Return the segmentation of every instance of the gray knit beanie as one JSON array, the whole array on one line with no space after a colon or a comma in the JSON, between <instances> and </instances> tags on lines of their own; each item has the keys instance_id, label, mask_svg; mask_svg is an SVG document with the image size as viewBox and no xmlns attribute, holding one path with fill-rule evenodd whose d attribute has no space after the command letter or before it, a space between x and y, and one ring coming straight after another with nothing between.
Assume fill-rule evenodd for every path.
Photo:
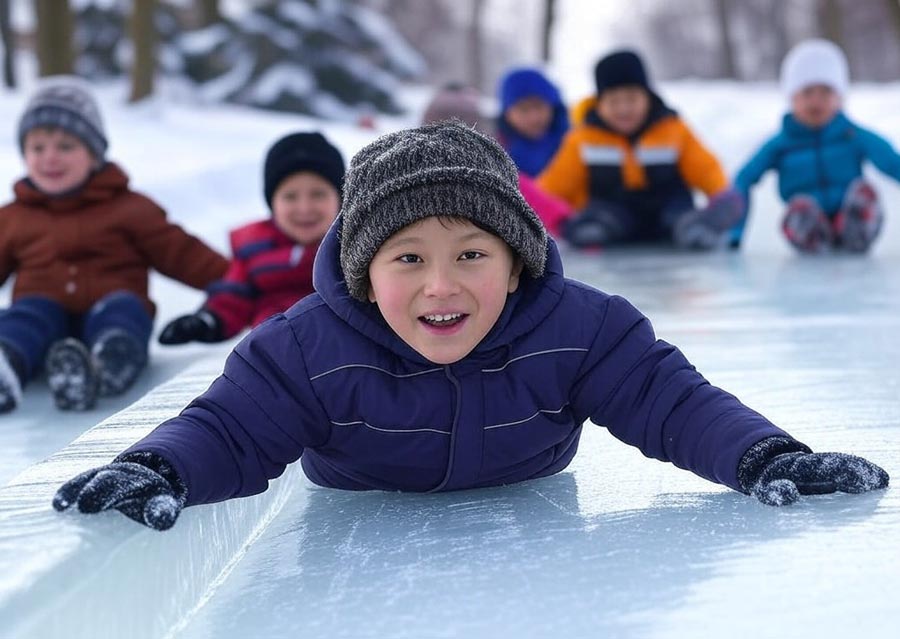
<instances>
[{"instance_id":1,"label":"gray knit beanie","mask_svg":"<svg viewBox=\"0 0 900 639\"><path fill-rule=\"evenodd\" d=\"M519 192L517 168L497 142L457 121L445 121L382 136L361 150L353 157L345 177L341 215L340 262L350 294L361 302L367 300L369 264L383 243L392 235L409 224L430 216L457 216L467 219L500 237L520 256L529 274L536 278L543 274L546 260L547 238L543 224Z\"/></svg>"},{"instance_id":2,"label":"gray knit beanie","mask_svg":"<svg viewBox=\"0 0 900 639\"><path fill-rule=\"evenodd\" d=\"M52 127L61 129L81 140L98 160L103 159L108 145L99 109L84 82L75 76L56 76L45 79L30 99L19 122L18 135L20 150L24 150L24 141L27 133L34 128L43 127Z\"/></svg>"}]
</instances>

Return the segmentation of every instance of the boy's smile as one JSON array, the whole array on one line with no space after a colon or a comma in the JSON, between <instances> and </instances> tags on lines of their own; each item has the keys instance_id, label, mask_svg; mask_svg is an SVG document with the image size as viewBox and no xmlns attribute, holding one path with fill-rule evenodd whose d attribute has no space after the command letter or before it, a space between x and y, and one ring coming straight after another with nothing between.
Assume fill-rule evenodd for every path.
<instances>
[{"instance_id":1,"label":"boy's smile","mask_svg":"<svg viewBox=\"0 0 900 639\"><path fill-rule=\"evenodd\" d=\"M386 322L401 339L430 361L439 364L449 364L460 360L470 353L489 332L501 314L508 294L517 290L522 266L508 245L498 237L461 218L429 217L399 230L382 245L369 266L369 300L377 304Z\"/></svg>"},{"instance_id":2,"label":"boy's smile","mask_svg":"<svg viewBox=\"0 0 900 639\"><path fill-rule=\"evenodd\" d=\"M598 114L614 132L627 137L637 132L647 119L651 105L650 94L642 87L634 85L623 86L607 89L599 96L596 109Z\"/></svg>"},{"instance_id":3,"label":"boy's smile","mask_svg":"<svg viewBox=\"0 0 900 639\"><path fill-rule=\"evenodd\" d=\"M798 122L812 129L817 129L826 125L831 121L841 108L841 96L829 86L821 84L807 86L792 96L791 103L793 115Z\"/></svg>"},{"instance_id":4,"label":"boy's smile","mask_svg":"<svg viewBox=\"0 0 900 639\"><path fill-rule=\"evenodd\" d=\"M334 220L340 208L340 197L333 185L317 174L309 171L303 171L291 175L280 182L272 197L272 210L275 223L283 233L300 245L308 245L321 240Z\"/></svg>"},{"instance_id":5,"label":"boy's smile","mask_svg":"<svg viewBox=\"0 0 900 639\"><path fill-rule=\"evenodd\" d=\"M98 163L87 147L76 137L60 129L34 128L26 134L23 147L25 162L29 178L39 190L50 195L59 195L72 190L84 183Z\"/></svg>"}]
</instances>

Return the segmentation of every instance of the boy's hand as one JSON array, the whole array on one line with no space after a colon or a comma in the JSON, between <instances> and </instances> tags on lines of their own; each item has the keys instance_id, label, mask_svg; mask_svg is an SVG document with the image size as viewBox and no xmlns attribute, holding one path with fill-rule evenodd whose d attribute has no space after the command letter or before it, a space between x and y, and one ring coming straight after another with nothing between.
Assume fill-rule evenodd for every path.
<instances>
[{"instance_id":1,"label":"boy's hand","mask_svg":"<svg viewBox=\"0 0 900 639\"><path fill-rule=\"evenodd\" d=\"M883 469L863 458L843 453L815 453L799 451L778 453L777 448L785 443L783 438L769 438L752 447L740 462L739 478L745 490L765 504L777 506L790 504L798 500L800 495L821 494L837 492L859 493L888 487L889 475ZM760 458L767 447L775 455L767 458Z\"/></svg>"},{"instance_id":2,"label":"boy's hand","mask_svg":"<svg viewBox=\"0 0 900 639\"><path fill-rule=\"evenodd\" d=\"M187 491L183 484L165 460L153 453L137 453L124 458L142 461L119 461L81 473L61 486L53 498L53 507L58 511L64 511L76 504L81 513L95 513L110 509L117 509L131 519L156 530L166 530L174 524L186 501ZM144 464L157 465L156 470Z\"/></svg>"},{"instance_id":3,"label":"boy's hand","mask_svg":"<svg viewBox=\"0 0 900 639\"><path fill-rule=\"evenodd\" d=\"M166 345L182 344L193 341L208 343L223 341L221 322L217 316L211 312L205 309L190 315L178 317L165 326L158 338L160 343Z\"/></svg>"}]
</instances>

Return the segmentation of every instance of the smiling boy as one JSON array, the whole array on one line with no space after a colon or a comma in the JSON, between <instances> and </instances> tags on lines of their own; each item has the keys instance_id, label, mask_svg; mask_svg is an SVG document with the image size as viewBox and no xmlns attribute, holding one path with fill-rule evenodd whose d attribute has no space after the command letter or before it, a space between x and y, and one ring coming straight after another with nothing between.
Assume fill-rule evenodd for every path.
<instances>
[{"instance_id":1,"label":"smiling boy","mask_svg":"<svg viewBox=\"0 0 900 639\"><path fill-rule=\"evenodd\" d=\"M576 107L575 126L565 137L557 153L537 179L540 188L565 200L578 211L569 221L563 231L563 237L576 247L590 247L631 242L673 242L685 248L712 249L727 244L727 231L741 216L741 205L716 157L705 147L680 116L664 102L652 87L643 61L634 51L625 50L614 52L600 59L594 68L596 94ZM693 192L700 191L709 198L706 207L696 209Z\"/></svg>"},{"instance_id":2,"label":"smiling boy","mask_svg":"<svg viewBox=\"0 0 900 639\"><path fill-rule=\"evenodd\" d=\"M341 215L325 237L316 261L315 293L254 330L227 360L223 374L178 416L164 423L108 465L80 474L58 489L53 507L90 513L113 508L157 530L171 527L183 507L259 493L298 458L309 480L325 487L353 490L445 491L501 485L556 474L569 464L576 452L583 423L589 419L648 456L670 462L772 504L790 503L806 492L859 492L887 486L888 474L864 459L838 453L814 453L729 394L709 384L674 346L656 339L648 320L626 301L564 278L559 253L517 188L517 169L496 142L452 121L383 136L355 155L346 177Z\"/></svg>"}]
</instances>

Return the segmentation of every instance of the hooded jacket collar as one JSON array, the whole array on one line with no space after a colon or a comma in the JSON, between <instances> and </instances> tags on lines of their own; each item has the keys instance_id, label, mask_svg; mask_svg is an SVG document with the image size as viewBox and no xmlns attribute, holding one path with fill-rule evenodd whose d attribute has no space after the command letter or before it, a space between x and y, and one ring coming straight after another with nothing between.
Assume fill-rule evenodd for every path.
<instances>
[{"instance_id":1,"label":"hooded jacket collar","mask_svg":"<svg viewBox=\"0 0 900 639\"><path fill-rule=\"evenodd\" d=\"M548 238L545 274L536 280L523 271L517 291L509 295L499 318L491 330L469 355L459 362L452 364L451 368L463 370L495 358L498 350L507 350L513 341L537 327L554 310L562 295L565 283L561 258L554 241ZM351 297L344 281L339 259L341 216L337 217L323 240L316 256L313 277L314 288L325 303L339 318L370 339L402 358L431 367L436 366L409 346L387 325L376 304L361 302Z\"/></svg>"},{"instance_id":2,"label":"hooded jacket collar","mask_svg":"<svg viewBox=\"0 0 900 639\"><path fill-rule=\"evenodd\" d=\"M839 111L829 123L822 127L818 128L811 128L797 121L794 116L790 113L784 115L782 123L784 134L791 138L798 139L811 139L818 138L824 140L832 140L837 139L846 134L847 130L851 128L852 124L843 112Z\"/></svg>"},{"instance_id":3,"label":"hooded jacket collar","mask_svg":"<svg viewBox=\"0 0 900 639\"><path fill-rule=\"evenodd\" d=\"M67 211L81 208L88 205L108 200L128 188L129 178L119 166L112 162L108 162L90 176L83 185L65 194L53 196L40 191L28 178L24 178L15 183L13 188L16 202L26 205L40 207L55 211Z\"/></svg>"}]
</instances>

